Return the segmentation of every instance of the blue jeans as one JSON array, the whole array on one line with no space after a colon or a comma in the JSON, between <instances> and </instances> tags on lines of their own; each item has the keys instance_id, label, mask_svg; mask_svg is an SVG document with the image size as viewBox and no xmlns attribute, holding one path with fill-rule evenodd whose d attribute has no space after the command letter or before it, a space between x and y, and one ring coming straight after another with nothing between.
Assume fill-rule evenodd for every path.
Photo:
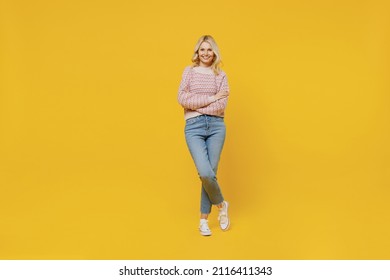
<instances>
[{"instance_id":1,"label":"blue jeans","mask_svg":"<svg viewBox=\"0 0 390 280\"><path fill-rule=\"evenodd\" d=\"M186 120L185 133L186 141L190 152L195 164L202 183L201 196L201 205L200 209L202 214L209 214L211 211L211 206L219 204L224 201L216 176L220 156L224 143L226 131L224 120L222 117L218 117L207 115L200 115Z\"/></svg>"}]
</instances>

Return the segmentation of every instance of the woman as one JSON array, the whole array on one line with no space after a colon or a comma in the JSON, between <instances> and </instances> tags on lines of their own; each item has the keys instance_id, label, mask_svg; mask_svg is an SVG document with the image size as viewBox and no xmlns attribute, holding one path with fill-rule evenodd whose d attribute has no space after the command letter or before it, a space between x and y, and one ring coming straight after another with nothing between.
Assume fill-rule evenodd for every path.
<instances>
[{"instance_id":1,"label":"woman","mask_svg":"<svg viewBox=\"0 0 390 280\"><path fill-rule=\"evenodd\" d=\"M219 210L219 223L222 230L227 230L230 224L228 213L228 202L224 200L220 187L217 181L216 175L219 161L225 138L224 112L226 107L229 93L229 88L226 75L220 68L221 60L217 44L211 36L205 35L200 38L196 45L192 60L193 65L185 68L179 88L178 101L184 109L186 123L185 128L185 136L188 147L195 164L202 183L201 196L201 210L199 230L201 235L206 236L212 235L208 225L208 215L210 214L212 205L216 205Z\"/></svg>"}]
</instances>

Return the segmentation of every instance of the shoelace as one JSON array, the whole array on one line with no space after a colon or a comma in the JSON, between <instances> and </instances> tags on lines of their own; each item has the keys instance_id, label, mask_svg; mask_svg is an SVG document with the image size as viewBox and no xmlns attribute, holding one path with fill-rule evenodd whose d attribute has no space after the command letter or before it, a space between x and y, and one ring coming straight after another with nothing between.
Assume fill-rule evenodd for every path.
<instances>
[{"instance_id":1,"label":"shoelace","mask_svg":"<svg viewBox=\"0 0 390 280\"><path fill-rule=\"evenodd\" d=\"M227 216L225 211L220 211L219 213L218 220L223 223L226 223L227 221Z\"/></svg>"},{"instance_id":2,"label":"shoelace","mask_svg":"<svg viewBox=\"0 0 390 280\"><path fill-rule=\"evenodd\" d=\"M207 222L205 222L200 225L200 230L203 231L209 231L210 230Z\"/></svg>"}]
</instances>

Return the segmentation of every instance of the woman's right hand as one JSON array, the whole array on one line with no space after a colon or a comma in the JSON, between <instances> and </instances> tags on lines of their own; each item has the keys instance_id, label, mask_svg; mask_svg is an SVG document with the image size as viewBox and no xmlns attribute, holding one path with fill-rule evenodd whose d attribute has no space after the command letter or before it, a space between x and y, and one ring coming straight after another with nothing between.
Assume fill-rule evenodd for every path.
<instances>
[{"instance_id":1,"label":"woman's right hand","mask_svg":"<svg viewBox=\"0 0 390 280\"><path fill-rule=\"evenodd\" d=\"M214 98L215 96L215 100L217 100L227 97L229 94L230 93L225 91L221 91L219 92L216 94L215 94Z\"/></svg>"}]
</instances>

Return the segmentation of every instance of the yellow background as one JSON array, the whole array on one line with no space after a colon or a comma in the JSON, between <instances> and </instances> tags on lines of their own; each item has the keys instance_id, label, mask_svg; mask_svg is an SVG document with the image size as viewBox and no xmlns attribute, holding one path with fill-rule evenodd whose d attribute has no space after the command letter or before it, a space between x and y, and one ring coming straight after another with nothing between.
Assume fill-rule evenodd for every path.
<instances>
[{"instance_id":1,"label":"yellow background","mask_svg":"<svg viewBox=\"0 0 390 280\"><path fill-rule=\"evenodd\" d=\"M390 27L388 0L358 1L353 0L323 1L221 1L193 2L176 0L162 1L74 1L38 1L2 0L0 11L0 259L390 259L389 189L390 175L389 121ZM188 65L197 39L204 34L212 34L218 42L231 88L231 95L226 113L227 136L218 175L225 197L231 204L232 229L225 233L218 229L215 209L209 221L214 235L206 239L198 234L200 182L185 143L183 112L176 99L182 71Z\"/></svg>"}]
</instances>

